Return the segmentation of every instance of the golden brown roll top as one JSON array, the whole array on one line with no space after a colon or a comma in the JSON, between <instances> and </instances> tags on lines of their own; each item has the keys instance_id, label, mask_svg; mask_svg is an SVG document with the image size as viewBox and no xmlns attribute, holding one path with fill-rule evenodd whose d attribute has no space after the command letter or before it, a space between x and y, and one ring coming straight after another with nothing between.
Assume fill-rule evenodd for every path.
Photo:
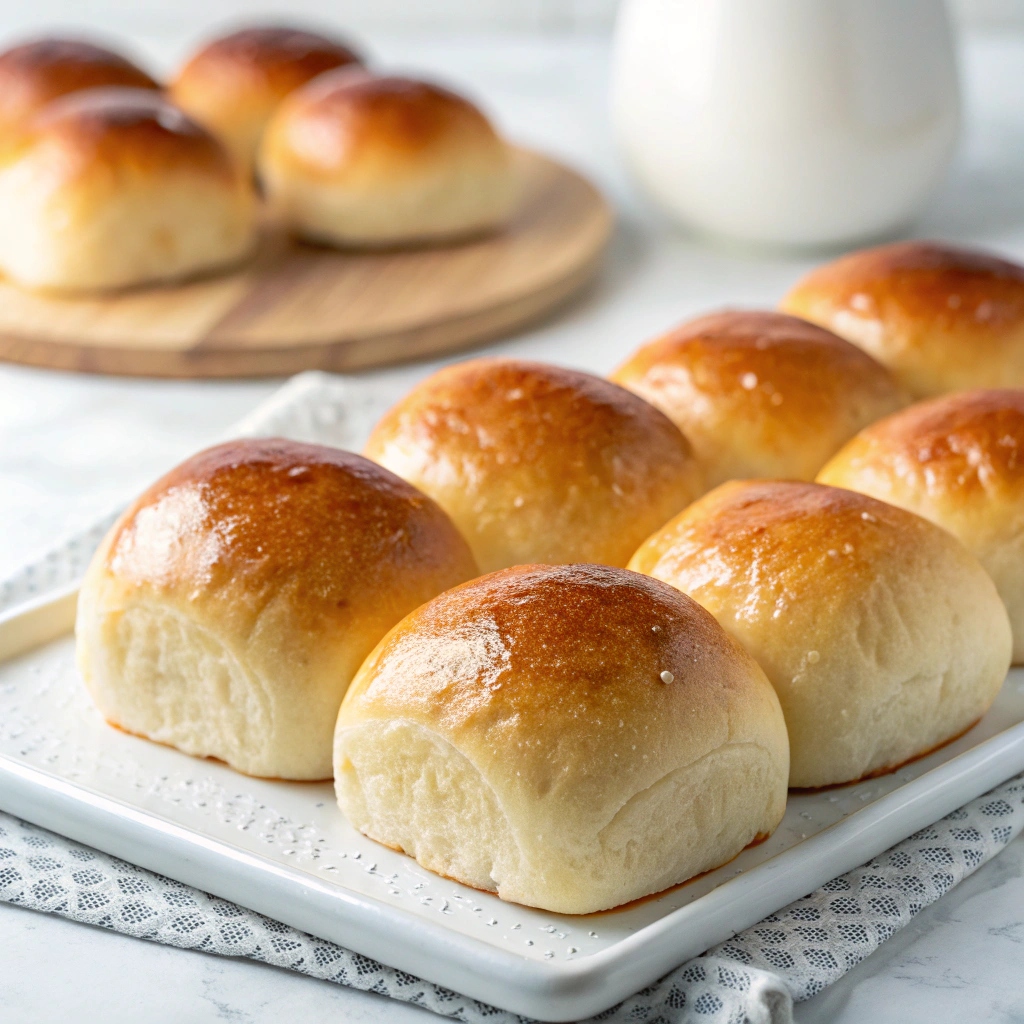
<instances>
[{"instance_id":1,"label":"golden brown roll top","mask_svg":"<svg viewBox=\"0 0 1024 1024\"><path fill-rule=\"evenodd\" d=\"M864 426L906 403L890 372L854 346L822 328L785 314L757 311L731 311L702 316L641 347L610 379L633 391L667 414L692 443L709 487L729 479L767 477L810 480L837 449Z\"/></svg>"},{"instance_id":2,"label":"golden brown roll top","mask_svg":"<svg viewBox=\"0 0 1024 1024\"><path fill-rule=\"evenodd\" d=\"M890 369L911 394L920 398L972 387L1024 387L1024 267L988 254L939 243L912 241L856 252L811 272L782 300L781 309L827 327L865 350Z\"/></svg>"},{"instance_id":3,"label":"golden brown roll top","mask_svg":"<svg viewBox=\"0 0 1024 1024\"><path fill-rule=\"evenodd\" d=\"M483 572L523 563L595 562L623 566L642 539L701 494L701 480L687 441L662 413L625 389L585 373L537 363L509 359L475 359L442 370L419 384L381 419L372 434L364 453L436 499L464 534Z\"/></svg>"},{"instance_id":4,"label":"golden brown roll top","mask_svg":"<svg viewBox=\"0 0 1024 1024\"><path fill-rule=\"evenodd\" d=\"M60 289L105 289L183 277L236 261L246 254L254 239L255 200L252 186L216 139L159 95L145 90L113 87L80 91L54 101L29 122L17 142L0 155L0 267L18 283L32 287Z\"/></svg>"},{"instance_id":5,"label":"golden brown roll top","mask_svg":"<svg viewBox=\"0 0 1024 1024\"><path fill-rule=\"evenodd\" d=\"M363 665L341 708L335 740L335 777L340 806L354 826L378 841L404 850L430 869L511 900L565 914L605 909L662 889L727 861L757 837L771 833L785 812L788 744L777 698L757 665L701 608L669 587L625 570L592 565L522 566L492 574L449 591L410 614L389 633Z\"/></svg>"},{"instance_id":6,"label":"golden brown roll top","mask_svg":"<svg viewBox=\"0 0 1024 1024\"><path fill-rule=\"evenodd\" d=\"M420 603L477 573L467 546L446 516L431 500L380 467L356 455L324 447L273 440L228 442L191 458L144 493L118 521L94 557L80 595L77 629L79 667L100 710L113 724L200 756L214 756L249 774L299 779L330 778L332 730L340 701L359 664L390 627Z\"/></svg>"},{"instance_id":7,"label":"golden brown roll top","mask_svg":"<svg viewBox=\"0 0 1024 1024\"><path fill-rule=\"evenodd\" d=\"M495 227L509 216L519 196L518 177L513 153L476 106L459 95L431 83L397 76L376 76L359 69L341 69L322 76L290 95L269 123L261 149L259 172L270 199L298 233L315 240L342 245L393 245L464 236Z\"/></svg>"},{"instance_id":8,"label":"golden brown roll top","mask_svg":"<svg viewBox=\"0 0 1024 1024\"><path fill-rule=\"evenodd\" d=\"M97 179L122 165L143 173L169 166L216 174L233 181L236 174L222 146L203 128L175 106L151 91L119 88L103 88L81 91L55 102L30 122L21 146L28 149L38 145L60 149L67 181L94 173Z\"/></svg>"},{"instance_id":9,"label":"golden brown roll top","mask_svg":"<svg viewBox=\"0 0 1024 1024\"><path fill-rule=\"evenodd\" d=\"M147 73L124 57L110 50L81 39L51 37L29 41L0 53L0 146L6 144L12 134L16 134L35 114L51 101L66 94L101 86L117 86L156 90L160 87Z\"/></svg>"},{"instance_id":10,"label":"golden brown roll top","mask_svg":"<svg viewBox=\"0 0 1024 1024\"><path fill-rule=\"evenodd\" d=\"M237 160L246 168L252 168L262 133L273 112L286 96L318 75L333 69L360 63L360 56L345 43L320 34L291 27L274 25L247 28L212 40L190 57L169 85L169 92L175 102L224 141Z\"/></svg>"},{"instance_id":11,"label":"golden brown roll top","mask_svg":"<svg viewBox=\"0 0 1024 1024\"><path fill-rule=\"evenodd\" d=\"M834 456L819 474L820 482L864 493L919 514L951 532L974 553L993 579L1009 613L1014 635L1014 662L1024 661L1024 390L974 390L922 402L865 429Z\"/></svg>"},{"instance_id":12,"label":"golden brown roll top","mask_svg":"<svg viewBox=\"0 0 1024 1024\"><path fill-rule=\"evenodd\" d=\"M983 715L997 695L1010 662L1011 638L1006 613L991 580L971 553L948 532L907 511L846 490L799 482L729 482L706 495L644 543L629 566L672 584L702 604L757 659L776 689L786 718L791 744L791 786L814 787L844 782L889 770L957 736Z\"/></svg>"}]
</instances>

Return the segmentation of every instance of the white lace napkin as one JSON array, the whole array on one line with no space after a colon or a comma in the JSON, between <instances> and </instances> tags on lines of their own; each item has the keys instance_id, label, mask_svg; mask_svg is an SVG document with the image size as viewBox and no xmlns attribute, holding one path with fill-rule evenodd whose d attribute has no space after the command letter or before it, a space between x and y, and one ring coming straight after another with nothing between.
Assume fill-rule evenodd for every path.
<instances>
[{"instance_id":1,"label":"white lace napkin","mask_svg":"<svg viewBox=\"0 0 1024 1024\"><path fill-rule=\"evenodd\" d=\"M1005 847L1024 827L1024 774L1005 783L901 843L863 867L842 876L676 970L663 979L595 1019L614 1024L790 1024L793 1001L811 997L847 972L920 912ZM243 956L414 1004L470 1024L513 1024L522 1018L469 999L237 906L0 813L0 900L158 942L227 956ZM302 374L232 432L236 435L277 434L359 448L372 421L394 396L372 388L369 381L352 382L321 374ZM84 533L71 538L0 584L0 611L78 579L113 515Z\"/></svg>"}]
</instances>

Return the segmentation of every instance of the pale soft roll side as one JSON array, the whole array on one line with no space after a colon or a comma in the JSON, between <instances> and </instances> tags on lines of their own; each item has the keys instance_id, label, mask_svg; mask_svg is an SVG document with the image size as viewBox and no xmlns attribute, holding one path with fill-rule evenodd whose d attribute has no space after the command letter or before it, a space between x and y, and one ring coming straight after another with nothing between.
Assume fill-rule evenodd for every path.
<instances>
[{"instance_id":1,"label":"pale soft roll side","mask_svg":"<svg viewBox=\"0 0 1024 1024\"><path fill-rule=\"evenodd\" d=\"M994 584L973 555L951 534L914 514L852 491L800 482L756 481L726 483L703 497L641 545L629 566L673 585L699 602L757 659L778 693L791 739L791 786L818 787L847 782L891 770L958 736L980 719L994 701L1009 668L1012 647L1010 624Z\"/></svg>"},{"instance_id":2,"label":"pale soft roll side","mask_svg":"<svg viewBox=\"0 0 1024 1024\"><path fill-rule=\"evenodd\" d=\"M1024 663L1024 390L995 389L964 392L917 404L862 431L832 458L819 475L818 482L857 491L909 510L948 530L971 550L991 576L1008 612L1014 635L1013 661Z\"/></svg>"},{"instance_id":3,"label":"pale soft roll side","mask_svg":"<svg viewBox=\"0 0 1024 1024\"><path fill-rule=\"evenodd\" d=\"M49 104L0 155L0 268L18 284L32 288L72 291L107 290L183 278L238 263L250 251L255 239L255 195L251 184L216 139L155 93L138 89L107 88L80 91Z\"/></svg>"},{"instance_id":4,"label":"pale soft roll side","mask_svg":"<svg viewBox=\"0 0 1024 1024\"><path fill-rule=\"evenodd\" d=\"M359 671L339 712L335 741L335 782L340 806L354 827L383 844L405 851L430 870L515 902L560 913L584 914L620 905L719 866L774 830L785 811L789 747L778 699L756 663L698 605L663 584L624 570L591 565L523 566L491 574L443 594L406 617L381 642Z\"/></svg>"},{"instance_id":5,"label":"pale soft roll side","mask_svg":"<svg viewBox=\"0 0 1024 1024\"><path fill-rule=\"evenodd\" d=\"M365 71L345 68L325 74L289 95L267 125L258 162L259 177L275 210L297 233L312 240L343 246L389 246L435 242L473 235L499 227L509 219L518 202L522 188L515 155L473 103L439 86L407 78L374 76Z\"/></svg>"},{"instance_id":6,"label":"pale soft roll side","mask_svg":"<svg viewBox=\"0 0 1024 1024\"><path fill-rule=\"evenodd\" d=\"M908 241L852 253L814 270L797 283L779 305L782 310L826 327L860 347L888 368L913 397L922 398L974 387L1024 387L1024 266L987 253L934 242Z\"/></svg>"},{"instance_id":7,"label":"pale soft roll side","mask_svg":"<svg viewBox=\"0 0 1024 1024\"><path fill-rule=\"evenodd\" d=\"M773 478L810 480L841 445L869 423L900 408L907 400L890 373L867 354L829 331L794 317L775 312L734 310L699 316L643 346L609 377L652 403L675 423L692 444L709 488L730 479Z\"/></svg>"},{"instance_id":8,"label":"pale soft roll side","mask_svg":"<svg viewBox=\"0 0 1024 1024\"><path fill-rule=\"evenodd\" d=\"M333 727L344 692L364 658L387 631L418 604L477 573L467 546L437 505L397 478L356 455L318 446L271 439L230 442L194 456L149 489L120 518L93 557L79 597L76 630L78 667L99 710L113 725L201 757L216 757L246 774L299 780L330 778Z\"/></svg>"},{"instance_id":9,"label":"pale soft roll side","mask_svg":"<svg viewBox=\"0 0 1024 1024\"><path fill-rule=\"evenodd\" d=\"M702 477L688 442L665 415L626 389L576 370L512 359L476 359L445 368L420 383L380 419L367 442L365 454L431 496L448 513L465 536L483 572L519 564L593 562L623 567L642 540L703 492Z\"/></svg>"}]
</instances>

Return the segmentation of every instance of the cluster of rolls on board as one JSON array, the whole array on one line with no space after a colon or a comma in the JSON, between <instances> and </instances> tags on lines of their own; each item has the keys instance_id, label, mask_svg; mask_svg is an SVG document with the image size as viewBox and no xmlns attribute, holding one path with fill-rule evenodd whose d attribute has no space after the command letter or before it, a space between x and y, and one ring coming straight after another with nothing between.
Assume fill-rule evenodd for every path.
<instances>
[{"instance_id":1,"label":"cluster of rolls on board","mask_svg":"<svg viewBox=\"0 0 1024 1024\"><path fill-rule=\"evenodd\" d=\"M334 780L340 809L356 829L443 875L520 903L570 915L604 910L659 891L723 864L777 828L790 788L842 785L895 769L967 732L992 705L1012 660L1024 660L1024 270L994 258L933 243L906 243L852 255L809 275L775 311L732 311L701 317L643 346L609 377L505 357L467 360L429 375L381 418L361 455L280 439L232 441L196 455L156 483L123 514L95 555L80 594L76 629L80 670L101 714L119 728L262 777Z\"/></svg>"},{"instance_id":2,"label":"cluster of rolls on board","mask_svg":"<svg viewBox=\"0 0 1024 1024\"><path fill-rule=\"evenodd\" d=\"M0 271L17 286L63 293L94 293L175 281L235 267L253 252L261 220L271 219L302 239L340 247L403 246L442 242L498 229L514 211L521 192L516 154L473 103L439 84L367 69L361 56L341 40L290 26L246 28L210 41L188 59L164 87L129 59L106 47L75 38L45 37L0 52Z\"/></svg>"}]
</instances>

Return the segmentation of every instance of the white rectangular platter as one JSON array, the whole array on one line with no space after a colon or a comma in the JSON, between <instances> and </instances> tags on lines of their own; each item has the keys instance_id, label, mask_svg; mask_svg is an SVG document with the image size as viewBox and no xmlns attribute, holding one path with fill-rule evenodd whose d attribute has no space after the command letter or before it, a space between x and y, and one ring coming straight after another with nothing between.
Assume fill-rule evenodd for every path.
<instances>
[{"instance_id":1,"label":"white rectangular platter","mask_svg":"<svg viewBox=\"0 0 1024 1024\"><path fill-rule=\"evenodd\" d=\"M355 833L337 810L330 785L261 781L114 730L95 711L74 668L72 626L76 594L72 590L0 616L0 808L31 822L240 904L428 980L521 1014L549 1021L579 1020L608 1008L688 959L873 856L1024 768L1024 670L1012 671L994 707L978 726L952 744L888 776L831 791L792 794L784 822L770 840L696 881L618 911L579 917L552 914L517 906L426 872L410 859Z\"/></svg>"}]
</instances>

